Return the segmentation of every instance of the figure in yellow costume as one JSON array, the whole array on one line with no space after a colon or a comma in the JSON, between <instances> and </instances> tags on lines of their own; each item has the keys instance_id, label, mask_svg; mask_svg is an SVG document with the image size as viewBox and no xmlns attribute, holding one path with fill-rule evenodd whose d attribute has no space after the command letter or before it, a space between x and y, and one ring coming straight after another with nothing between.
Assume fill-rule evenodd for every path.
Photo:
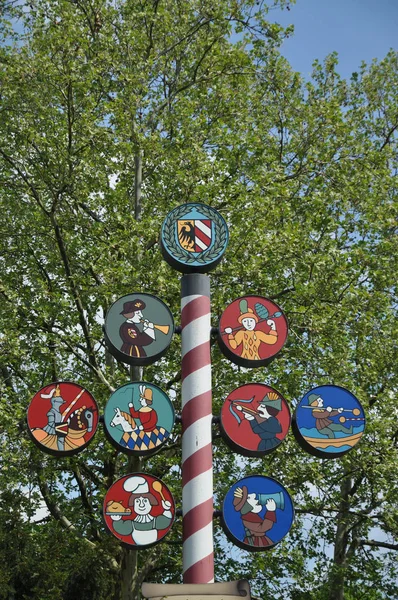
<instances>
[{"instance_id":1,"label":"figure in yellow costume","mask_svg":"<svg viewBox=\"0 0 398 600\"><path fill-rule=\"evenodd\" d=\"M267 323L271 328L269 334L255 329L259 319L252 309L248 308L248 303L246 299L242 299L239 304L241 313L237 320L244 329L239 331L235 334L232 333L232 328L228 327L224 329L228 336L228 341L230 346L234 350L241 346L240 357L251 360L261 360L259 353L259 349L261 342L272 346L277 342L278 336L274 319L267 319Z\"/></svg>"}]
</instances>

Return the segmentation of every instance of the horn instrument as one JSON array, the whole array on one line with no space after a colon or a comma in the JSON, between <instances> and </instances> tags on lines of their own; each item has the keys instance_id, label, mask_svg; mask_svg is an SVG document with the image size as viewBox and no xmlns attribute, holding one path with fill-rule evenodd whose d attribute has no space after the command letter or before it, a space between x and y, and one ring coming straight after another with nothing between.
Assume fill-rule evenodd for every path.
<instances>
[{"instance_id":1,"label":"horn instrument","mask_svg":"<svg viewBox=\"0 0 398 600\"><path fill-rule=\"evenodd\" d=\"M169 333L170 327L169 325L160 325L154 324L154 329L158 330L164 334L166 335ZM143 323L147 320L143 319L140 319L142 320L139 322Z\"/></svg>"}]
</instances>

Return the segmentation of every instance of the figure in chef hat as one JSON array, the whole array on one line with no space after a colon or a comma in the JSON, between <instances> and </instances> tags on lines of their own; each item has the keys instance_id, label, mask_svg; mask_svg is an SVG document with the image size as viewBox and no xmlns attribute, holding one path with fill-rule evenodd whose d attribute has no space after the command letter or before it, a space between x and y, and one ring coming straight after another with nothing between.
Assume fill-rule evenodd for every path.
<instances>
[{"instance_id":1,"label":"figure in chef hat","mask_svg":"<svg viewBox=\"0 0 398 600\"><path fill-rule=\"evenodd\" d=\"M150 491L148 482L143 475L134 475L126 479L123 485L124 490L131 493L128 503L128 505L136 515L132 520L122 520L122 515L112 515L113 527L116 532L123 536L131 535L135 544L145 546L150 545L156 542L158 538L158 531L163 530L168 528L172 522L173 518L171 510L171 502L165 499L162 492L162 485L158 480L156 491L159 491L162 498L161 503L163 510L163 514L154 517L151 513L153 506L159 506L159 501Z\"/></svg>"}]
</instances>

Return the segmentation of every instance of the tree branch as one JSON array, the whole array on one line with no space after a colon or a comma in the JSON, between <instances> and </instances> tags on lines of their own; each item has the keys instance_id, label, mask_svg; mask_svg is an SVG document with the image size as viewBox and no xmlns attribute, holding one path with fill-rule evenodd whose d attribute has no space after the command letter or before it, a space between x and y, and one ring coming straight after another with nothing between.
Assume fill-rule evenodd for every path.
<instances>
[{"instance_id":1,"label":"tree branch","mask_svg":"<svg viewBox=\"0 0 398 600\"><path fill-rule=\"evenodd\" d=\"M52 497L48 486L39 473L38 474L38 485L44 501L51 516L59 522L65 530L80 538L93 549L102 554L108 562L110 568L114 571L119 571L119 564L114 558L103 552L103 551L98 545L82 535L62 512L59 506Z\"/></svg>"},{"instance_id":2,"label":"tree branch","mask_svg":"<svg viewBox=\"0 0 398 600\"><path fill-rule=\"evenodd\" d=\"M398 550L398 544L393 544L385 542L381 542L373 540L367 540L363 541L360 541L359 544L361 546L367 546L380 548L384 548L394 550Z\"/></svg>"}]
</instances>

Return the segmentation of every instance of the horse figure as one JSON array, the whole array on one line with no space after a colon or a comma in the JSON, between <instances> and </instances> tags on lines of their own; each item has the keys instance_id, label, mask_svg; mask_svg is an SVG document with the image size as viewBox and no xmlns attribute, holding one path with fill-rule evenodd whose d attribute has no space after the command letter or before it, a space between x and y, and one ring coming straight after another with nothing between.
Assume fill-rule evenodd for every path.
<instances>
[{"instance_id":1,"label":"horse figure","mask_svg":"<svg viewBox=\"0 0 398 600\"><path fill-rule=\"evenodd\" d=\"M120 425L124 433L130 433L137 429L137 425L133 417L128 413L121 411L119 407L115 407L115 415L110 423L111 426L114 427Z\"/></svg>"},{"instance_id":2,"label":"horse figure","mask_svg":"<svg viewBox=\"0 0 398 600\"><path fill-rule=\"evenodd\" d=\"M164 442L170 434L164 427L156 426L152 431L146 431L137 425L136 421L130 414L123 411L117 406L115 409L115 415L109 424L113 427L120 426L123 432L121 439L119 441L119 445L129 449L137 451L137 450L144 451L152 450Z\"/></svg>"},{"instance_id":3,"label":"horse figure","mask_svg":"<svg viewBox=\"0 0 398 600\"><path fill-rule=\"evenodd\" d=\"M89 408L84 405L74 410L69 416L66 422L59 423L55 428L57 433L53 434L48 433L43 429L39 428L35 428L31 430L32 435L42 444L49 448L50 450L59 451L58 438L64 438L63 451L70 452L86 444L87 440L85 438L86 434L91 433L94 427L94 414L97 410L92 407Z\"/></svg>"}]
</instances>

